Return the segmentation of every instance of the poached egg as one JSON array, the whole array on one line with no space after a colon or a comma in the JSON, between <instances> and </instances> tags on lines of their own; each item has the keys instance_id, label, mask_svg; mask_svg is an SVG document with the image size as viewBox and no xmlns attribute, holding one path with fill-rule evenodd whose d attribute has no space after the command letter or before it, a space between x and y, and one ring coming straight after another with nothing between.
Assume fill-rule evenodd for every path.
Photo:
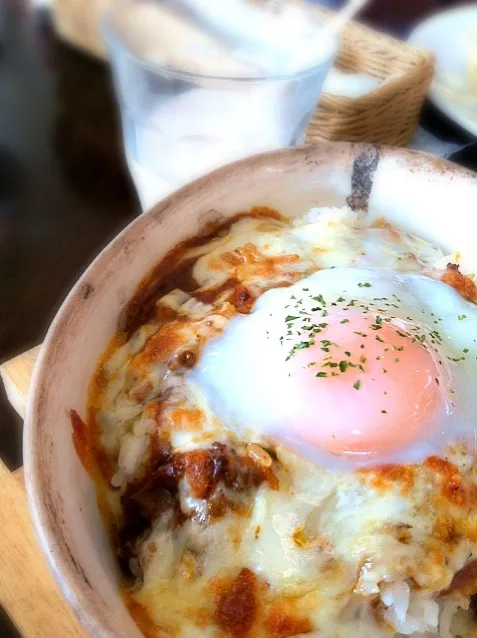
<instances>
[{"instance_id":1,"label":"poached egg","mask_svg":"<svg viewBox=\"0 0 477 638\"><path fill-rule=\"evenodd\" d=\"M205 393L222 422L241 434L258 440L272 436L317 463L333 467L340 462L347 467L379 462L416 462L439 450L451 441L463 437L473 439L477 405L468 379L477 369L477 314L474 308L446 284L418 275L397 274L389 271L345 267L319 271L288 288L270 290L260 297L250 315L233 318L223 336L207 343L197 369L190 375Z\"/></svg>"}]
</instances>

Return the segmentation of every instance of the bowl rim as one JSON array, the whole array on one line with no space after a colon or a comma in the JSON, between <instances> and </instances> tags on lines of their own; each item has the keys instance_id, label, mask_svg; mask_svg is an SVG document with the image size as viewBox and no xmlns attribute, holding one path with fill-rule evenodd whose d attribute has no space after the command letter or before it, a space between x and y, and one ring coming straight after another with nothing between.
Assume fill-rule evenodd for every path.
<instances>
[{"instance_id":1,"label":"bowl rim","mask_svg":"<svg viewBox=\"0 0 477 638\"><path fill-rule=\"evenodd\" d=\"M421 162L438 173L467 175L477 186L477 174L447 160L413 150L373 144L338 142L321 142L313 145L279 150L252 156L222 167L182 187L133 220L102 249L73 286L54 317L43 343L32 376L27 402L23 439L25 478L30 513L41 549L54 576L69 604L84 627L96 636L124 636L110 625L106 608L94 613L92 590L80 565L76 563L63 538L58 519L47 498L52 485L48 465L40 451L42 443L39 433L42 414L49 390L45 382L50 367L54 365L64 342L68 341L67 327L75 312L77 301L83 297L89 280L94 279L94 273L110 260L112 255L123 246L131 243L152 220L159 220L174 214L174 208L201 191L212 188L216 182L260 168L276 169L289 163L321 163L326 159L344 154L353 162L364 152L376 152L382 157L395 157L408 160L412 168L416 161Z\"/></svg>"}]
</instances>

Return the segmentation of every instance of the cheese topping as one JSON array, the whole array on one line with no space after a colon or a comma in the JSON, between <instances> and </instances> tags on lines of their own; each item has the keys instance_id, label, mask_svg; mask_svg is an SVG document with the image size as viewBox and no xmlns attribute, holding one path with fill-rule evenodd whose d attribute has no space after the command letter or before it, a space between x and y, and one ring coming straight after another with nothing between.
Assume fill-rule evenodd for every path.
<instances>
[{"instance_id":1,"label":"cheese topping","mask_svg":"<svg viewBox=\"0 0 477 638\"><path fill-rule=\"evenodd\" d=\"M166 635L181 637L240 637L274 638L303 635L331 638L396 636L424 632L426 636L449 636L450 622L463 622L456 609L467 609L471 595L477 592L477 478L471 447L464 443L448 445L444 454L406 463L373 464L346 470L331 463L323 467L270 433L259 432L249 424L238 432L214 413L208 395L192 375L209 343L227 333L231 319L251 313L256 300L272 288L289 286L321 270L341 267L382 269L446 280L471 301L473 280L460 274L457 263L450 269L466 281L450 280L443 252L415 237L382 224L369 228L357 214L345 209L314 209L298 220L289 220L263 208L238 217L212 235L186 242L170 253L141 287L122 318L122 328L106 352L91 386L89 429L95 434L92 443L98 466L97 483L108 521L114 527L113 542L124 576L124 598L145 636Z\"/></svg>"}]
</instances>

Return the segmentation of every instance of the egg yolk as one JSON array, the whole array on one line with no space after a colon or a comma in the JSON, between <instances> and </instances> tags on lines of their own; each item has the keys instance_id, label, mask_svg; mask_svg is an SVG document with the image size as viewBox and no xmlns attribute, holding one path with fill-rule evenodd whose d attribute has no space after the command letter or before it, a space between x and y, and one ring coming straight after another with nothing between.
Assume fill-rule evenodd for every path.
<instances>
[{"instance_id":1,"label":"egg yolk","mask_svg":"<svg viewBox=\"0 0 477 638\"><path fill-rule=\"evenodd\" d=\"M338 454L380 454L396 451L433 431L436 413L445 408L445 378L435 355L420 337L416 328L399 320L390 323L356 312L326 318L326 327L307 341L293 342L286 365L290 395L290 425L304 440Z\"/></svg>"}]
</instances>

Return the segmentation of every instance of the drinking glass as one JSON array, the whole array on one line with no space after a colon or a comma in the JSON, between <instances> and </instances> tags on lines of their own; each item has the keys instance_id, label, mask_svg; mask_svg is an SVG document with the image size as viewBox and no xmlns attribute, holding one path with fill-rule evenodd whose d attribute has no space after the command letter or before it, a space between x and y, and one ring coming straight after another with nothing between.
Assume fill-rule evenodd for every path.
<instances>
[{"instance_id":1,"label":"drinking glass","mask_svg":"<svg viewBox=\"0 0 477 638\"><path fill-rule=\"evenodd\" d=\"M120 0L111 7L103 24L121 116L125 156L144 211L168 193L191 180L224 164L259 152L297 145L303 142L308 123L316 107L326 75L331 66L336 50L335 40L328 41L326 51L317 64L288 74L267 74L252 76L222 73L215 75L176 68L156 62L151 54L151 41L169 38L169 47L183 47L183 40L177 37L177 43L166 30L160 31L160 22L153 29L152 18L145 25L145 14L137 21L129 18L131 7L136 13L139 8L149 12L162 3L168 11L171 2L152 0ZM180 60L184 51L172 52L172 59ZM326 37L324 26L317 23L318 31Z\"/></svg>"}]
</instances>

